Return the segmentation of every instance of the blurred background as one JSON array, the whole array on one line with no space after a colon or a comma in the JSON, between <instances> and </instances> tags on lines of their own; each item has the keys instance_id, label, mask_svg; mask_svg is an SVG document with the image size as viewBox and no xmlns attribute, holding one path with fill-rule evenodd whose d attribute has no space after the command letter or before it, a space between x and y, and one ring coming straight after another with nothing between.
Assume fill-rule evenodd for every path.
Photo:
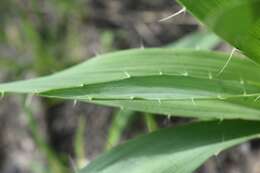
<instances>
[{"instance_id":1,"label":"blurred background","mask_svg":"<svg viewBox=\"0 0 260 173\"><path fill-rule=\"evenodd\" d=\"M0 82L4 82L21 79L27 79L53 73L101 54L118 50L133 48L163 47L170 45L183 37L202 30L196 21L187 12L164 22L158 22L163 18L168 16L181 9L174 0L31 0L0 0ZM143 113L98 106L91 104L57 100L36 97L32 95L24 96L11 95L2 97L0 101L0 173L65 173L76 172L80 168L86 165L100 154L114 146L138 135L144 134L159 128L172 126L192 120L174 117L170 118ZM211 159L196 172L202 173L260 173L259 141L254 141L234 148ZM213 48L230 51L230 47L222 43Z\"/></svg>"}]
</instances>

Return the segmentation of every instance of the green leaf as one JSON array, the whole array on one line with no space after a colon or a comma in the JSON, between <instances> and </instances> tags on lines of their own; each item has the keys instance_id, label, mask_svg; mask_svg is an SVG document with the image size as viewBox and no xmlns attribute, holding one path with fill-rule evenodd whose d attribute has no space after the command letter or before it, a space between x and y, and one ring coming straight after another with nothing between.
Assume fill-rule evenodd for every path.
<instances>
[{"instance_id":1,"label":"green leaf","mask_svg":"<svg viewBox=\"0 0 260 173\"><path fill-rule=\"evenodd\" d=\"M35 92L43 96L86 101L107 105L115 106L133 110L138 110L147 112L167 114L172 115L215 118L221 119L228 118L259 119L260 115L259 107L256 99L260 94L260 88L259 86L260 76L256 75L260 70L259 66L246 59L235 57L221 74L219 73L228 58L228 55L204 51L182 50L152 49L134 50L126 51L104 55L59 73L46 77L31 80L0 85L0 91L5 92Z\"/></svg>"},{"instance_id":2,"label":"green leaf","mask_svg":"<svg viewBox=\"0 0 260 173\"><path fill-rule=\"evenodd\" d=\"M246 98L230 98L222 100L223 99L211 99L193 100L189 99L185 100L180 100L162 101L159 103L158 101L136 100L122 100L104 101L106 100L100 101L91 101L94 103L104 105L108 105L117 107L121 107L123 109L127 108L127 109L140 111L144 112L157 113L163 114L169 116L176 116L191 117L205 119L221 119L219 120L228 119L237 119L258 120L260 119L259 104L258 100L254 97L248 97Z\"/></svg>"},{"instance_id":3,"label":"green leaf","mask_svg":"<svg viewBox=\"0 0 260 173\"><path fill-rule=\"evenodd\" d=\"M91 163L84 169L79 172L82 173L113 173L117 172L124 173L190 173L196 169L210 157L217 154L223 150L254 138L259 137L260 131L260 122L253 122L247 121L234 120L230 121L217 122L219 121L194 123L189 125L181 126L174 128L160 130L145 136L139 137L113 149L109 152L101 156Z\"/></svg>"},{"instance_id":4,"label":"green leaf","mask_svg":"<svg viewBox=\"0 0 260 173\"><path fill-rule=\"evenodd\" d=\"M148 132L152 132L158 130L158 128L159 128L155 118L156 115L151 114L147 113L144 115L144 119L146 126L146 127L148 131Z\"/></svg>"},{"instance_id":5,"label":"green leaf","mask_svg":"<svg viewBox=\"0 0 260 173\"><path fill-rule=\"evenodd\" d=\"M115 114L110 127L109 130L107 137L106 149L109 149L117 145L120 141L121 135L122 137L123 132L134 116L134 112L132 111L124 110L120 110Z\"/></svg>"},{"instance_id":6,"label":"green leaf","mask_svg":"<svg viewBox=\"0 0 260 173\"><path fill-rule=\"evenodd\" d=\"M203 79L185 76L157 75L152 76L140 77L132 77L128 79L118 81L114 81L103 83L82 86L73 88L53 90L48 92L41 93L41 95L58 97L59 98L63 98L81 100L150 100L159 101L178 100L190 100L193 98L194 100L213 99L223 98L224 99L236 97L240 98L252 96L258 96L260 92L260 86L253 83L241 84L240 81L213 80L207 79Z\"/></svg>"},{"instance_id":7,"label":"green leaf","mask_svg":"<svg viewBox=\"0 0 260 173\"><path fill-rule=\"evenodd\" d=\"M190 77L205 79L217 79L239 81L242 79L251 83L258 83L260 76L254 75L260 70L259 66L253 63L248 60L235 57L230 63L223 73L219 74L220 71L226 62L229 55L204 51L188 50L155 49L147 49L143 50L139 49L133 49L135 50L124 51L102 55L63 71L52 75L35 79L4 84L0 84L0 92L40 93L46 91L64 88L79 87L86 85L115 81L126 79L133 77L152 76L161 76L165 75L174 76L178 76L183 78Z\"/></svg>"},{"instance_id":8,"label":"green leaf","mask_svg":"<svg viewBox=\"0 0 260 173\"><path fill-rule=\"evenodd\" d=\"M87 148L86 145L85 137L86 127L86 122L85 118L81 115L79 118L78 122L78 126L75 133L74 142L74 149L76 161L76 165L74 165L78 168L83 168L81 167L85 166L86 161L85 157L86 149Z\"/></svg>"},{"instance_id":9,"label":"green leaf","mask_svg":"<svg viewBox=\"0 0 260 173\"><path fill-rule=\"evenodd\" d=\"M192 33L169 45L166 47L179 48L190 48L202 50L207 50L215 48L221 41L219 37L212 33L204 32L195 32L193 33Z\"/></svg>"},{"instance_id":10,"label":"green leaf","mask_svg":"<svg viewBox=\"0 0 260 173\"><path fill-rule=\"evenodd\" d=\"M174 115L215 118L221 119L226 118L260 119L259 103L255 100L259 96L260 90L259 85L249 84L242 84L238 81L203 79L190 77L161 75L163 76L132 77L124 80L104 83L88 85L82 87L54 90L40 94L40 95L51 97L76 100L87 101L120 107L147 112L161 113L169 115Z\"/></svg>"},{"instance_id":11,"label":"green leaf","mask_svg":"<svg viewBox=\"0 0 260 173\"><path fill-rule=\"evenodd\" d=\"M242 51L251 58L259 63L260 61L260 9L259 11L260 4L260 0L195 0L178 0L181 4L185 6L190 12L205 24L212 30L217 34L230 43L238 49Z\"/></svg>"},{"instance_id":12,"label":"green leaf","mask_svg":"<svg viewBox=\"0 0 260 173\"><path fill-rule=\"evenodd\" d=\"M178 40L174 43L167 46L167 47L176 48L197 48L201 50L203 49L204 50L211 49L217 46L220 42L220 40L215 34L206 32L194 32ZM121 136L135 113L131 111L125 110L122 110L118 111L114 116L114 118L109 129L109 131L107 139L106 149L109 149L119 143L120 139ZM144 116L144 120L146 124L148 131L150 132L154 131L158 129L158 125L157 125L155 120L155 116L151 114L145 114Z\"/></svg>"}]
</instances>

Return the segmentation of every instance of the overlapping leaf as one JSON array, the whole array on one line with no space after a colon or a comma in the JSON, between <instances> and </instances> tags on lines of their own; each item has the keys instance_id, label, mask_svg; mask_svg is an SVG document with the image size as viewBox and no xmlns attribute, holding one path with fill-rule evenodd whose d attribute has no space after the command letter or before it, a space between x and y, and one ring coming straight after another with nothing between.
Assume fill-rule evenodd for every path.
<instances>
[{"instance_id":1,"label":"overlapping leaf","mask_svg":"<svg viewBox=\"0 0 260 173\"><path fill-rule=\"evenodd\" d=\"M230 63L223 73L219 73L228 58L228 55L204 51L182 50L152 49L134 50L126 51L104 55L54 75L37 79L0 85L0 92L26 92L37 93L44 96L93 102L107 105L111 105L149 112L186 116L220 118L229 118L260 119L260 114L258 107L257 98L260 92L259 82L260 76L256 75L259 71L259 66L246 59L235 57Z\"/></svg>"},{"instance_id":2,"label":"overlapping leaf","mask_svg":"<svg viewBox=\"0 0 260 173\"><path fill-rule=\"evenodd\" d=\"M238 49L242 51L251 58L259 63L260 61L260 9L260 0L195 0L177 0L182 4L194 15L210 28L212 30L227 41L233 45Z\"/></svg>"}]
</instances>

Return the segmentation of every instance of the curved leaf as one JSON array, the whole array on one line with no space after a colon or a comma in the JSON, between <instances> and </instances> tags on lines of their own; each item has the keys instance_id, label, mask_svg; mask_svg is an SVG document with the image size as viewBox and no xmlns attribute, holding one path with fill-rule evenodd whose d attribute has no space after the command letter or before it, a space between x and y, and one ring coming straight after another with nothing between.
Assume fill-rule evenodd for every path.
<instances>
[{"instance_id":1,"label":"curved leaf","mask_svg":"<svg viewBox=\"0 0 260 173\"><path fill-rule=\"evenodd\" d=\"M259 83L260 79L260 76L254 74L259 72L260 67L248 60L235 57L229 64L223 73L219 74L220 71L228 58L228 55L224 54L204 51L188 50L156 49L147 49L143 50L139 49L125 51L107 54L90 60L58 73L48 76L35 79L4 84L0 84L0 92L39 93L50 90L75 87L80 87L84 85L94 84L121 80L141 76L167 75L185 77L192 77L206 79L234 80L238 81L242 80L248 83Z\"/></svg>"},{"instance_id":2,"label":"curved leaf","mask_svg":"<svg viewBox=\"0 0 260 173\"><path fill-rule=\"evenodd\" d=\"M217 121L209 122L196 123L179 127L160 130L145 136L140 137L115 148L100 157L91 163L84 169L79 172L81 173L113 173L117 172L124 173L190 173L196 169L211 156L218 153L223 150L251 139L259 136L260 132L260 122L256 122L233 120L231 121L225 121L221 122Z\"/></svg>"},{"instance_id":3,"label":"curved leaf","mask_svg":"<svg viewBox=\"0 0 260 173\"><path fill-rule=\"evenodd\" d=\"M90 101L97 104L114 106L118 107L125 108L132 110L154 113L160 113L169 116L181 116L198 118L215 119L221 119L219 120L228 119L237 119L258 120L260 119L259 102L255 97L248 97L244 98L230 98L222 100L223 99L203 99L193 100L189 99L185 100L175 100L159 101L161 102L156 101L138 100L113 100L105 101L107 100ZM85 99L81 101L86 101Z\"/></svg>"},{"instance_id":4,"label":"curved leaf","mask_svg":"<svg viewBox=\"0 0 260 173\"><path fill-rule=\"evenodd\" d=\"M149 112L182 116L205 117L222 119L227 118L260 119L260 113L257 99L260 94L260 76L256 75L260 70L259 66L246 59L242 59L238 57L234 58L224 72L220 74L219 71L225 63L228 56L224 54L203 51L155 49L148 49L144 50L134 50L105 55L51 76L32 80L0 85L0 91L5 92L11 91L22 92L36 92L43 96L94 102L96 103Z\"/></svg>"},{"instance_id":5,"label":"curved leaf","mask_svg":"<svg viewBox=\"0 0 260 173\"><path fill-rule=\"evenodd\" d=\"M240 81L214 80L174 76L148 76L146 77L134 77L120 81L118 81L88 85L81 87L65 89L54 90L47 92L41 93L42 96L76 100L87 101L108 105L147 112L162 113L162 114L186 116L216 118L220 119L229 118L256 119L260 118L259 104L256 98L258 98L260 91L260 87L250 84L245 85L240 83Z\"/></svg>"},{"instance_id":6,"label":"curved leaf","mask_svg":"<svg viewBox=\"0 0 260 173\"><path fill-rule=\"evenodd\" d=\"M260 0L195 0L177 0L184 6L195 16L205 24L212 30L227 41L233 45L238 49L242 51L251 58L259 63L260 61L260 9L259 11L260 4Z\"/></svg>"}]
</instances>

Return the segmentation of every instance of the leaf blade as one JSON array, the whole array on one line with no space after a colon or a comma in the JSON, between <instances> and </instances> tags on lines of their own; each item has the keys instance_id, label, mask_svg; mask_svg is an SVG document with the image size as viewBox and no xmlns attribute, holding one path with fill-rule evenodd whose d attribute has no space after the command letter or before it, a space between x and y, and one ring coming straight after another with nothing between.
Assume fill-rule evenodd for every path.
<instances>
[{"instance_id":1,"label":"leaf blade","mask_svg":"<svg viewBox=\"0 0 260 173\"><path fill-rule=\"evenodd\" d=\"M39 93L45 91L63 88L77 87L84 85L121 80L134 76L147 76L164 74L169 75L183 76L188 75L192 77L205 78L219 78L225 80L237 80L243 79L258 83L257 81L260 81L260 76L255 75L259 70L259 66L245 59L235 57L230 63L223 73L218 77L218 73L226 62L228 55L206 51L184 50L160 49L151 49L139 50L135 50L123 51L116 53L107 54L75 66L71 68L55 74L53 75L25 81L14 82L5 84L0 84L0 92L4 92Z\"/></svg>"},{"instance_id":2,"label":"leaf blade","mask_svg":"<svg viewBox=\"0 0 260 173\"><path fill-rule=\"evenodd\" d=\"M142 172L159 173L173 172L176 173L189 173L193 171L197 168L212 155L230 147L239 144L255 137L259 137L260 129L259 122L254 122L235 120L230 121L224 121L221 123L217 121L195 123L188 125L158 131L142 137L138 138L118 147L103 155L93 162L79 173L104 173L121 172L138 173Z\"/></svg>"},{"instance_id":3,"label":"leaf blade","mask_svg":"<svg viewBox=\"0 0 260 173\"><path fill-rule=\"evenodd\" d=\"M259 63L260 61L260 53L259 49L260 43L260 14L258 9L260 5L260 0L245 0L241 1L233 0L225 1L227 0L210 0L212 1L204 0L193 1L191 0L178 0L181 4L185 6L189 11L201 21L205 24L213 31L221 37L243 52L252 59ZM243 12L240 10L243 9Z\"/></svg>"},{"instance_id":4,"label":"leaf blade","mask_svg":"<svg viewBox=\"0 0 260 173\"><path fill-rule=\"evenodd\" d=\"M144 50L133 50L116 53L108 54L84 63L67 70L51 76L29 81L0 85L0 92L14 91L19 92L33 92L38 91L38 95L93 102L105 105L128 108L135 110L157 113L181 116L204 117L221 119L226 118L259 119L259 113L258 102L254 100L259 96L260 76L256 75L259 71L260 67L249 60L237 57L232 60L229 65L221 75L217 75L228 57L224 54L204 51L186 50L156 49L148 49Z\"/></svg>"}]
</instances>

